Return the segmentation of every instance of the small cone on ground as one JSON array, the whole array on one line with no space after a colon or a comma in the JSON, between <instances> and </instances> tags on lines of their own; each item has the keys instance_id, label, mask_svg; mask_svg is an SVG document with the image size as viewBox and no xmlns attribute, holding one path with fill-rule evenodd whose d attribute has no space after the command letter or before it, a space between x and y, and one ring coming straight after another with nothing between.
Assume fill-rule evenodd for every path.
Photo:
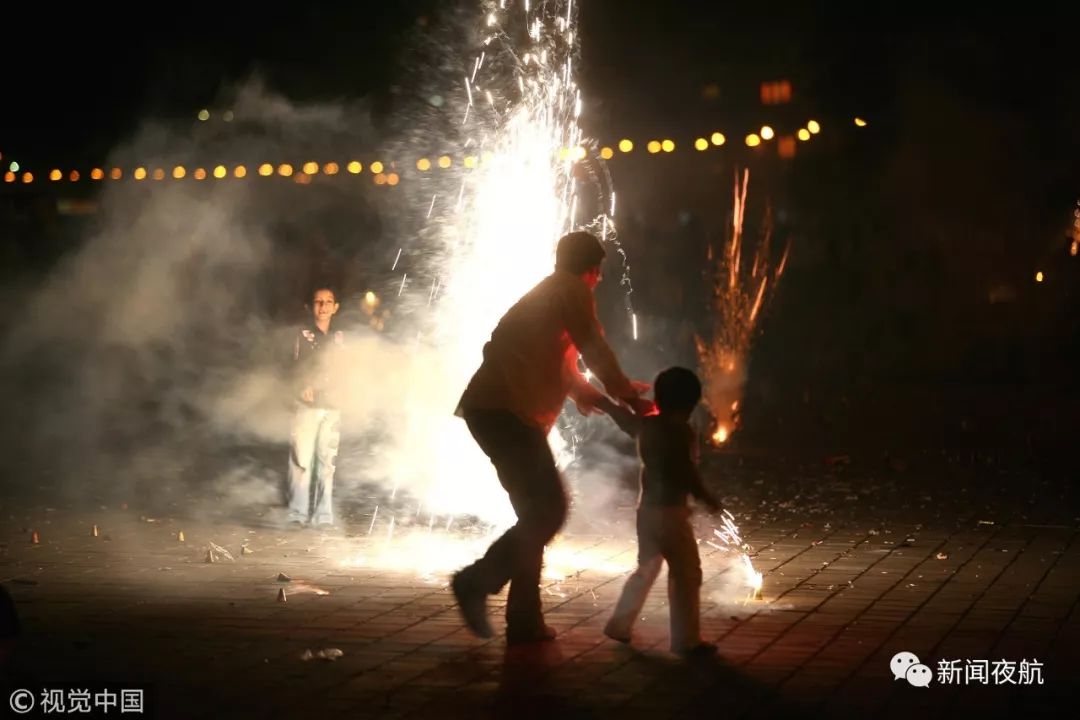
<instances>
[{"instance_id":1,"label":"small cone on ground","mask_svg":"<svg viewBox=\"0 0 1080 720\"><path fill-rule=\"evenodd\" d=\"M277 601L280 603L286 603L287 599L284 588L279 588L277 596Z\"/></svg>"},{"instance_id":2,"label":"small cone on ground","mask_svg":"<svg viewBox=\"0 0 1080 720\"><path fill-rule=\"evenodd\" d=\"M178 542L185 542L185 536L183 530L180 530L177 536Z\"/></svg>"},{"instance_id":3,"label":"small cone on ground","mask_svg":"<svg viewBox=\"0 0 1080 720\"><path fill-rule=\"evenodd\" d=\"M33 531L31 535L31 543L35 545L40 544L40 540L39 535L37 531Z\"/></svg>"},{"instance_id":4,"label":"small cone on ground","mask_svg":"<svg viewBox=\"0 0 1080 720\"><path fill-rule=\"evenodd\" d=\"M253 553L254 552L245 545L241 547L241 555L249 555Z\"/></svg>"},{"instance_id":5,"label":"small cone on ground","mask_svg":"<svg viewBox=\"0 0 1080 720\"><path fill-rule=\"evenodd\" d=\"M92 526L91 535L93 537L98 537L99 535L99 530L97 525L96 524Z\"/></svg>"}]
</instances>

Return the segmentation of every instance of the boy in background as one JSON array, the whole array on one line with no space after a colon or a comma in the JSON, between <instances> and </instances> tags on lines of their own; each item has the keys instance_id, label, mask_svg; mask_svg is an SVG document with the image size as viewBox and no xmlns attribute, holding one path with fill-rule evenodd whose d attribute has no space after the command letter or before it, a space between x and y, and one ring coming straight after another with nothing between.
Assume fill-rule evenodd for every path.
<instances>
[{"instance_id":1,"label":"boy in background","mask_svg":"<svg viewBox=\"0 0 1080 720\"><path fill-rule=\"evenodd\" d=\"M337 403L342 369L338 357L343 346L343 332L331 330L331 322L339 307L334 291L322 285L312 293L312 321L298 329L293 348L296 406L291 430L288 481L288 520L299 525L333 526L332 492L340 435L340 410ZM314 479L314 505L310 499Z\"/></svg>"}]
</instances>

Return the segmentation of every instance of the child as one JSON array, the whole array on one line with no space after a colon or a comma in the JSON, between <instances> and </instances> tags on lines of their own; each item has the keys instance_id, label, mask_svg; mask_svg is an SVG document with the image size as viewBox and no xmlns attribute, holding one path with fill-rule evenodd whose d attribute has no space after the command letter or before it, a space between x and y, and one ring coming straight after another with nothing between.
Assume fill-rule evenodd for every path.
<instances>
[{"instance_id":1,"label":"child","mask_svg":"<svg viewBox=\"0 0 1080 720\"><path fill-rule=\"evenodd\" d=\"M642 465L640 492L636 526L639 546L638 567L626 582L613 615L603 630L607 637L629 643L633 625L664 562L668 562L668 586L672 651L683 656L709 655L716 652L716 645L701 641L699 619L699 594L702 578L699 555L690 518L688 496L692 496L714 513L720 511L719 503L703 485L696 464L696 439L688 420L701 397L701 383L693 372L679 366L660 372L654 386L658 414L639 417L607 400L600 408L613 417L622 429L636 437Z\"/></svg>"}]
</instances>

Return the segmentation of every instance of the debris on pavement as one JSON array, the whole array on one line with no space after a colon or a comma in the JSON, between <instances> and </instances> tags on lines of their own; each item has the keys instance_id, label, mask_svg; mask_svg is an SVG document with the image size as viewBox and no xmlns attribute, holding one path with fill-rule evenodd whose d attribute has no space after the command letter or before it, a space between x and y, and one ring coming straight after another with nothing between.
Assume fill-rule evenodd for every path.
<instances>
[{"instance_id":1,"label":"debris on pavement","mask_svg":"<svg viewBox=\"0 0 1080 720\"><path fill-rule=\"evenodd\" d=\"M226 560L231 562L235 560L229 551L223 547L211 541L208 544L205 562L208 563L220 562Z\"/></svg>"}]
</instances>

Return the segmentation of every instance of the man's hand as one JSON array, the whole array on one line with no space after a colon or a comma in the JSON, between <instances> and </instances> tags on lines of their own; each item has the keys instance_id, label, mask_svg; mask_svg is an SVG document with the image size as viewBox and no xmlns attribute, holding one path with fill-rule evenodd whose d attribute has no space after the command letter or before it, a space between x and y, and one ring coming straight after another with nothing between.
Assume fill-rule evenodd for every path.
<instances>
[{"instance_id":1,"label":"man's hand","mask_svg":"<svg viewBox=\"0 0 1080 720\"><path fill-rule=\"evenodd\" d=\"M602 412L600 408L598 408L593 398L582 395L574 398L575 405L579 413L583 416L588 416Z\"/></svg>"},{"instance_id":2,"label":"man's hand","mask_svg":"<svg viewBox=\"0 0 1080 720\"><path fill-rule=\"evenodd\" d=\"M571 389L570 395L581 415L588 416L603 411L602 403L606 400L605 396L588 382L584 376L577 372L575 367L574 383Z\"/></svg>"},{"instance_id":3,"label":"man's hand","mask_svg":"<svg viewBox=\"0 0 1080 720\"><path fill-rule=\"evenodd\" d=\"M309 404L314 403L315 396L315 392L313 387L309 386L303 389L300 395L300 399L304 402Z\"/></svg>"},{"instance_id":4,"label":"man's hand","mask_svg":"<svg viewBox=\"0 0 1080 720\"><path fill-rule=\"evenodd\" d=\"M630 384L638 396L636 397L621 398L621 401L629 407L637 416L641 417L654 414L656 413L656 407L654 402L645 398L640 397L640 395L651 390L651 384L640 381L631 380Z\"/></svg>"}]
</instances>

